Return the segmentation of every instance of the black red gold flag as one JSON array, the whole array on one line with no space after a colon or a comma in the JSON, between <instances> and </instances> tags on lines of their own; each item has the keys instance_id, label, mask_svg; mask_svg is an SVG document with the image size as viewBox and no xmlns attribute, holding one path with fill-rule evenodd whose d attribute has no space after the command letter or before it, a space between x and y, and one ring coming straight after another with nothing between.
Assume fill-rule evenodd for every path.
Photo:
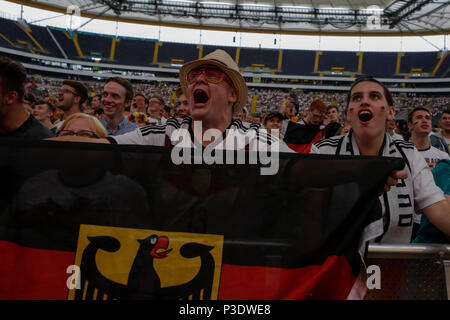
<instances>
[{"instance_id":1,"label":"black red gold flag","mask_svg":"<svg viewBox=\"0 0 450 320\"><path fill-rule=\"evenodd\" d=\"M260 164L172 164L171 150L163 147L106 145L42 141L2 140L0 144L0 171L2 186L0 197L0 299L206 299L273 299L347 299L363 266L358 251L364 227L382 218L378 197L389 173L403 164L401 160L393 158L279 154L279 171L274 175L261 175Z\"/></svg>"}]
</instances>

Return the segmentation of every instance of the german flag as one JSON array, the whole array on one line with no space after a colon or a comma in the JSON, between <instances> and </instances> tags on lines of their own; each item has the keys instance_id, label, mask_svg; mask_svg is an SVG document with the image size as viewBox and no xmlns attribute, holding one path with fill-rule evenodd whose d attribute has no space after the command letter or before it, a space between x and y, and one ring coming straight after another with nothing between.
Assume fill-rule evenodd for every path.
<instances>
[{"instance_id":1,"label":"german flag","mask_svg":"<svg viewBox=\"0 0 450 320\"><path fill-rule=\"evenodd\" d=\"M309 153L311 149L312 144L319 141L325 137L325 129L320 129L320 125L306 125L293 122L289 121L286 128L286 132L284 134L284 142L293 150L298 153Z\"/></svg>"},{"instance_id":2,"label":"german flag","mask_svg":"<svg viewBox=\"0 0 450 320\"><path fill-rule=\"evenodd\" d=\"M171 150L163 147L106 145L41 141L2 140L0 144L0 173L2 183L0 221L0 299L95 299L100 300L123 299L238 299L262 300L297 299L342 299L362 297L356 286L364 264L359 252L365 227L382 218L378 198L389 173L402 165L402 160L393 158L279 154L279 169L276 175L260 175L261 164L220 165L174 165L171 160Z\"/></svg>"}]
</instances>

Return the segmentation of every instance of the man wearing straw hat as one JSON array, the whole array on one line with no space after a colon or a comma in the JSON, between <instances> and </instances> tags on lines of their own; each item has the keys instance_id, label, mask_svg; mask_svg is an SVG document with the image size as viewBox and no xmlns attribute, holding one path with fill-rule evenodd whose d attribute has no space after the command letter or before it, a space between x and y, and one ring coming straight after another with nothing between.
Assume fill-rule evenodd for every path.
<instances>
[{"instance_id":1,"label":"man wearing straw hat","mask_svg":"<svg viewBox=\"0 0 450 320\"><path fill-rule=\"evenodd\" d=\"M198 142L205 147L214 142L213 148L217 149L258 150L267 150L268 146L273 151L278 151L279 140L263 131L257 133L256 129L243 126L241 121L233 119L233 115L241 112L248 100L248 89L236 63L226 51L218 49L198 60L188 62L180 68L180 79L181 87L189 102L190 112L190 117L181 118L168 120L166 124L158 126L145 126L128 133L104 139L92 139L81 137L65 137L53 138L57 140L96 142L119 144L133 144L167 146L193 147ZM286 146L286 151L290 150Z\"/></svg>"}]
</instances>

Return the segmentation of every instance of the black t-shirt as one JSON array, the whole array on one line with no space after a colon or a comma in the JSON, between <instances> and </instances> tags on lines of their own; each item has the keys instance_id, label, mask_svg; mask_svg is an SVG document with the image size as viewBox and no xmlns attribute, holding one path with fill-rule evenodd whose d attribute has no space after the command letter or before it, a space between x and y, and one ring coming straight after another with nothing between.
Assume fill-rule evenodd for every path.
<instances>
[{"instance_id":1,"label":"black t-shirt","mask_svg":"<svg viewBox=\"0 0 450 320\"><path fill-rule=\"evenodd\" d=\"M50 129L43 124L32 115L30 115L28 119L18 128L14 131L5 135L0 133L0 137L7 138L13 137L14 138L40 139L52 137L55 135L50 131Z\"/></svg>"}]
</instances>

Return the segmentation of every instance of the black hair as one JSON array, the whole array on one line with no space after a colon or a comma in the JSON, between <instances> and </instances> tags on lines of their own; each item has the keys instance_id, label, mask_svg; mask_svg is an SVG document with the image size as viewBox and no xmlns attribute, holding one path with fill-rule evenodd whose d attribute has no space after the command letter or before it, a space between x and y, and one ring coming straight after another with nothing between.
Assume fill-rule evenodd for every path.
<instances>
[{"instance_id":1,"label":"black hair","mask_svg":"<svg viewBox=\"0 0 450 320\"><path fill-rule=\"evenodd\" d=\"M430 111L427 109L423 107L417 107L413 109L408 115L408 122L411 123L412 123L412 119L415 112L420 111L424 111L431 115Z\"/></svg>"}]
</instances>

